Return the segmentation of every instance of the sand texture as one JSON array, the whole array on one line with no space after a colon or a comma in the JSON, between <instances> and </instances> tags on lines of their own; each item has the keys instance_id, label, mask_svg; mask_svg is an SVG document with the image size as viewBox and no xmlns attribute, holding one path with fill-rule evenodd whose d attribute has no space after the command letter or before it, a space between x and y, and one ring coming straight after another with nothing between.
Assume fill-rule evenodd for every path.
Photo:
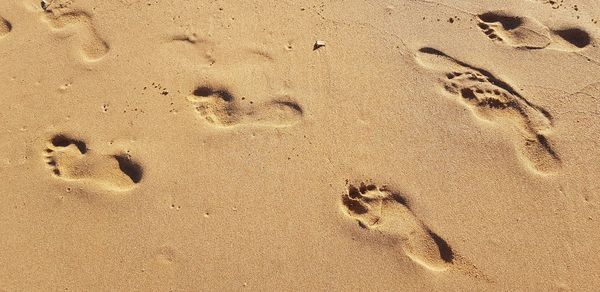
<instances>
[{"instance_id":1,"label":"sand texture","mask_svg":"<svg viewBox=\"0 0 600 292\"><path fill-rule=\"evenodd\" d=\"M598 0L406 0L374 1L251 0L247 1L201 0L0 0L0 291L585 291L600 288L600 4Z\"/></svg>"}]
</instances>

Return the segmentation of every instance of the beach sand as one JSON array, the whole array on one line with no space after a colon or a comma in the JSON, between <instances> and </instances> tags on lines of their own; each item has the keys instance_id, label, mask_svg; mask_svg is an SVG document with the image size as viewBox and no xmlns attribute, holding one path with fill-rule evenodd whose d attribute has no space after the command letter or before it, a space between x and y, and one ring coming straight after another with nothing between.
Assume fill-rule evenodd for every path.
<instances>
[{"instance_id":1,"label":"beach sand","mask_svg":"<svg viewBox=\"0 0 600 292\"><path fill-rule=\"evenodd\" d=\"M0 291L280 291L303 290L338 291L593 290L600 286L600 47L600 2L593 0L518 0L274 1L45 0L2 0L0 8Z\"/></svg>"}]
</instances>

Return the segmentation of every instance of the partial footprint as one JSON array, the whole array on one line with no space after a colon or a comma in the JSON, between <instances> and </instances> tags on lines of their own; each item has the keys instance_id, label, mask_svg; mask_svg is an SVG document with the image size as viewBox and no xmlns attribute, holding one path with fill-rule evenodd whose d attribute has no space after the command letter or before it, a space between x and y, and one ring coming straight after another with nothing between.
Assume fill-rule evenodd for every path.
<instances>
[{"instance_id":1,"label":"partial footprint","mask_svg":"<svg viewBox=\"0 0 600 292\"><path fill-rule=\"evenodd\" d=\"M495 41L502 42L515 47L533 49L540 49L548 47L551 42L547 28L540 23L532 19L513 16L499 12L488 12L478 16L478 26L489 38Z\"/></svg>"},{"instance_id":2,"label":"partial footprint","mask_svg":"<svg viewBox=\"0 0 600 292\"><path fill-rule=\"evenodd\" d=\"M12 31L12 24L7 20L1 17L0 18L0 38L4 37L6 35L10 32Z\"/></svg>"},{"instance_id":3,"label":"partial footprint","mask_svg":"<svg viewBox=\"0 0 600 292\"><path fill-rule=\"evenodd\" d=\"M364 228L377 231L396 238L403 253L416 263L432 271L443 271L454 269L477 276L481 276L474 267L461 257L457 255L446 241L436 234L421 221L415 215L411 210L406 199L399 194L393 192L384 187L378 187L372 184L368 185L362 183L357 187L349 184L347 193L342 196L343 209L348 216L357 221L360 226Z\"/></svg>"},{"instance_id":4,"label":"partial footprint","mask_svg":"<svg viewBox=\"0 0 600 292\"><path fill-rule=\"evenodd\" d=\"M194 64L199 64L208 67L215 65L215 64L228 66L242 64L261 64L265 62L272 62L273 58L270 53L262 49L258 46L237 46L233 47L224 43L212 41L208 38L199 36L195 33L186 33L184 34L178 34L170 37L168 41L169 46L167 47L170 52L176 50L178 56L184 56L187 61L192 60Z\"/></svg>"},{"instance_id":5,"label":"partial footprint","mask_svg":"<svg viewBox=\"0 0 600 292\"><path fill-rule=\"evenodd\" d=\"M303 111L300 105L288 97L282 97L258 104L250 102L244 102L232 94L226 88L215 88L207 86L202 86L194 90L192 95L188 97L188 101L194 106L199 115L212 125L222 127L229 127L239 125L250 125L276 127L287 127L292 126L298 123L302 117Z\"/></svg>"},{"instance_id":6,"label":"partial footprint","mask_svg":"<svg viewBox=\"0 0 600 292\"><path fill-rule=\"evenodd\" d=\"M592 42L591 36L585 31L579 28L564 28L551 31L557 36L559 36L563 41L563 47L566 45L570 45L580 49L582 49L590 45Z\"/></svg>"},{"instance_id":7,"label":"partial footprint","mask_svg":"<svg viewBox=\"0 0 600 292\"><path fill-rule=\"evenodd\" d=\"M417 59L422 66L445 73L442 83L446 93L455 96L479 118L490 122L510 125L517 129L522 138L517 147L531 167L540 172L551 172L557 170L561 164L561 160L546 137L544 133L551 130L553 122L551 116L547 110L530 102L522 96L512 87L507 83L495 77L488 71L474 67L451 57L442 52L432 48L420 48Z\"/></svg>"},{"instance_id":8,"label":"partial footprint","mask_svg":"<svg viewBox=\"0 0 600 292\"><path fill-rule=\"evenodd\" d=\"M87 61L97 61L106 55L110 49L108 43L101 38L93 25L92 18L88 13L81 11L73 11L62 9L58 9L52 10L55 3L51 3L46 7L44 15L44 20L48 22L54 29L62 30L70 26L74 26L79 30L78 35L78 39L81 53Z\"/></svg>"},{"instance_id":9,"label":"partial footprint","mask_svg":"<svg viewBox=\"0 0 600 292\"><path fill-rule=\"evenodd\" d=\"M119 191L126 191L132 189L135 185L141 181L143 172L141 166L135 162L126 154L112 155L103 155L91 152L83 141L79 140L63 135L56 135L50 141L44 154L45 160L53 174L59 178L70 181L78 181L87 182L108 190Z\"/></svg>"},{"instance_id":10,"label":"partial footprint","mask_svg":"<svg viewBox=\"0 0 600 292\"><path fill-rule=\"evenodd\" d=\"M502 12L488 12L478 15L478 27L492 40L518 48L527 49L542 49L546 48L564 51L572 51L584 48L591 44L591 38L589 34L583 30L578 28L565 28L553 30L544 25L532 18L515 16Z\"/></svg>"}]
</instances>

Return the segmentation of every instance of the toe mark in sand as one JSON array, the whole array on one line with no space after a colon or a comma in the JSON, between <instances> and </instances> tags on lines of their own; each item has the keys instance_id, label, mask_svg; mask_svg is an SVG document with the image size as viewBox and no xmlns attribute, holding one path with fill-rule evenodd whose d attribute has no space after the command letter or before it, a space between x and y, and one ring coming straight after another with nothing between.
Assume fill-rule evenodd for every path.
<instances>
[{"instance_id":1,"label":"toe mark in sand","mask_svg":"<svg viewBox=\"0 0 600 292\"><path fill-rule=\"evenodd\" d=\"M137 184L141 182L143 175L143 168L128 155L124 154L106 155L97 153L88 149L86 144L83 140L77 139L67 135L59 134L51 138L48 143L43 155L45 161L52 174L61 179L72 182L80 182L99 187L102 189L114 191L126 191L131 189Z\"/></svg>"},{"instance_id":2,"label":"toe mark in sand","mask_svg":"<svg viewBox=\"0 0 600 292\"><path fill-rule=\"evenodd\" d=\"M420 49L416 60L424 67L444 73L441 83L445 93L451 96L459 97L459 101L473 112L476 117L488 122L509 126L516 129L521 138L517 145L518 150L533 169L541 173L553 172L561 166L561 159L548 140L545 134L553 128L553 117L547 110L529 101L507 83L486 70L475 67L455 59L436 49L426 47Z\"/></svg>"}]
</instances>

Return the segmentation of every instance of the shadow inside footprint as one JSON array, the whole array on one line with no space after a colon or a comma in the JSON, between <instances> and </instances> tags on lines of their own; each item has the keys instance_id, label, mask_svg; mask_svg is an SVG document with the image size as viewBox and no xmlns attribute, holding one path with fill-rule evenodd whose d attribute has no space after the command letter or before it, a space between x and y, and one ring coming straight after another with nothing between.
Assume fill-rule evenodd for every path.
<instances>
[{"instance_id":1,"label":"shadow inside footprint","mask_svg":"<svg viewBox=\"0 0 600 292\"><path fill-rule=\"evenodd\" d=\"M51 139L51 144L56 147L66 147L72 144L76 146L79 150L81 154L85 154L87 151L87 147L85 143L85 142L60 134L55 136Z\"/></svg>"},{"instance_id":2,"label":"shadow inside footprint","mask_svg":"<svg viewBox=\"0 0 600 292\"><path fill-rule=\"evenodd\" d=\"M232 102L234 99L230 92L226 90L216 90L210 87L204 86L200 86L193 91L193 95L197 96L198 97L208 97L215 96L227 102Z\"/></svg>"},{"instance_id":3,"label":"shadow inside footprint","mask_svg":"<svg viewBox=\"0 0 600 292\"><path fill-rule=\"evenodd\" d=\"M522 18L508 15L501 14L496 12L487 12L478 16L483 22L490 23L500 23L505 30L512 30L517 28L523 24Z\"/></svg>"},{"instance_id":4,"label":"shadow inside footprint","mask_svg":"<svg viewBox=\"0 0 600 292\"><path fill-rule=\"evenodd\" d=\"M591 38L589 34L585 31L581 29L577 28L567 28L569 29L556 30L555 33L563 39L572 45L578 48L584 48L591 44Z\"/></svg>"},{"instance_id":5,"label":"shadow inside footprint","mask_svg":"<svg viewBox=\"0 0 600 292\"><path fill-rule=\"evenodd\" d=\"M143 170L141 166L135 162L131 160L131 158L127 155L115 155L114 157L117 161L119 165L120 170L130 178L136 184L140 182L142 178L143 174Z\"/></svg>"},{"instance_id":6,"label":"shadow inside footprint","mask_svg":"<svg viewBox=\"0 0 600 292\"><path fill-rule=\"evenodd\" d=\"M452 263L454 259L454 254L451 247L450 247L446 241L439 236L433 232L429 230L429 233L431 237L434 241L438 247L440 256L444 261L448 263Z\"/></svg>"}]
</instances>

